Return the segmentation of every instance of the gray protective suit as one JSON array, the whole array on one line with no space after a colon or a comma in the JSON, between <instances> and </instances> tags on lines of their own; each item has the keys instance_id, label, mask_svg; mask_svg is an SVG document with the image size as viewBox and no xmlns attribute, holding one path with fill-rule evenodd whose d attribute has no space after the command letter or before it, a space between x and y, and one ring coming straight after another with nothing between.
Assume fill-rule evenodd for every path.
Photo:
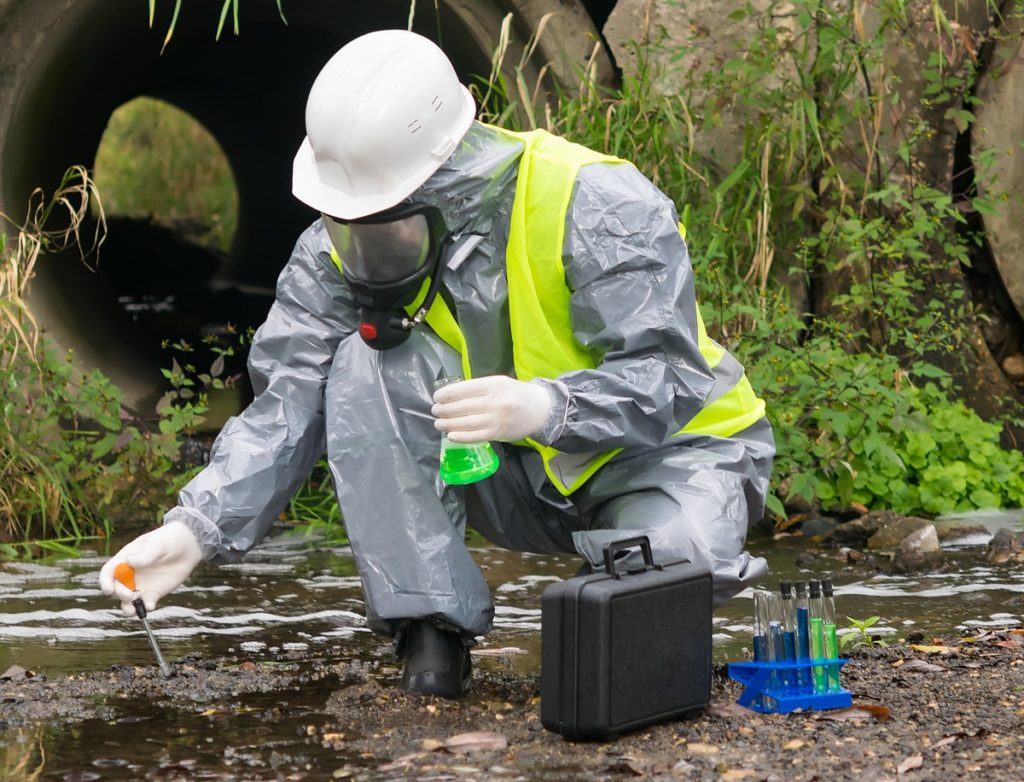
<instances>
[{"instance_id":1,"label":"gray protective suit","mask_svg":"<svg viewBox=\"0 0 1024 782\"><path fill-rule=\"evenodd\" d=\"M443 375L462 375L459 355L424 326L400 347L379 353L363 344L347 284L331 261L329 240L320 220L304 231L278 281L276 300L253 342L249 361L256 397L244 412L228 421L214 445L210 464L187 485L164 521L184 521L196 535L207 561L234 561L260 541L326 448L339 502L365 592L368 625L392 634L409 618L430 618L468 637L488 632L494 614L488 587L463 541L467 521L493 542L511 549L550 553L576 551L596 567L608 541L641 534L649 536L656 561L687 558L711 569L719 603L766 573L766 563L743 551L748 524L762 515L774 449L771 427L764 419L731 438L673 436L715 391L713 377L697 347L692 268L672 203L631 165L594 164L581 169L567 217L564 257L575 335L584 345L603 349L603 364L548 380L536 379L553 397L552 415L535 439L569 453L625 448L567 500L547 481L539 455L531 449L495 443L502 465L494 476L470 487L445 487L438 478L440 437L429 415L433 383ZM439 207L452 234L441 260L446 264L443 294L468 341L474 376L514 375L504 259L521 144L475 123L452 156L409 200Z\"/></svg>"}]
</instances>

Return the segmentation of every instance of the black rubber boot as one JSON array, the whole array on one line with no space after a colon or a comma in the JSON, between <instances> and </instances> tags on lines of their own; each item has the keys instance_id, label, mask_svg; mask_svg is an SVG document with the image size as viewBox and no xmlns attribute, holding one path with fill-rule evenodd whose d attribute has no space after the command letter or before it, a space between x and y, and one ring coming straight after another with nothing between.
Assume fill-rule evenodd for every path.
<instances>
[{"instance_id":1,"label":"black rubber boot","mask_svg":"<svg viewBox=\"0 0 1024 782\"><path fill-rule=\"evenodd\" d=\"M405 662L401 680L401 688L408 692L452 698L458 698L468 690L471 677L471 660L469 650L463 643L458 633L439 629L429 621L413 620L405 630L399 645L399 655Z\"/></svg>"}]
</instances>

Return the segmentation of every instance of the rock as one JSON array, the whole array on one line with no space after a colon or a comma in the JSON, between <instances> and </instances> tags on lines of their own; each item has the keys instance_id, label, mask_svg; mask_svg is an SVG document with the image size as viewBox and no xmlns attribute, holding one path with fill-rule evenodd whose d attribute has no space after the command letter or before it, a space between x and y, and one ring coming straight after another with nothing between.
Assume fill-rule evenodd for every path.
<instances>
[{"instance_id":1,"label":"rock","mask_svg":"<svg viewBox=\"0 0 1024 782\"><path fill-rule=\"evenodd\" d=\"M801 534L807 537L822 536L827 536L838 526L839 521L835 518L815 516L804 520L800 525L800 530Z\"/></svg>"},{"instance_id":2,"label":"rock","mask_svg":"<svg viewBox=\"0 0 1024 782\"><path fill-rule=\"evenodd\" d=\"M1016 46L998 46L993 53L992 61L977 84L977 95L980 100L976 108L976 121L972 128L971 154L975 163L978 194L1000 204L998 208L982 214L986 239L1007 292L1018 313L1024 314L1024 206L1016 197L1024 177L1024 157L1020 153L1020 97L1024 92L1024 65L1018 55ZM1024 36L1024 22L1011 14L1000 34L1010 36L1005 40L1017 40ZM985 165L986 156L994 155L998 162L994 165Z\"/></svg>"},{"instance_id":3,"label":"rock","mask_svg":"<svg viewBox=\"0 0 1024 782\"><path fill-rule=\"evenodd\" d=\"M876 515L870 513L859 518L838 525L827 537L828 541L837 545L844 546L863 547L871 536L875 534L881 525Z\"/></svg>"},{"instance_id":4,"label":"rock","mask_svg":"<svg viewBox=\"0 0 1024 782\"><path fill-rule=\"evenodd\" d=\"M1006 357L1001 363L1001 367L1006 374L1010 379L1015 381L1024 380L1024 355L1017 353Z\"/></svg>"},{"instance_id":5,"label":"rock","mask_svg":"<svg viewBox=\"0 0 1024 782\"><path fill-rule=\"evenodd\" d=\"M910 534L931 524L928 520L918 517L909 516L895 519L891 523L881 527L866 541L867 548L871 550L877 550L895 548Z\"/></svg>"},{"instance_id":6,"label":"rock","mask_svg":"<svg viewBox=\"0 0 1024 782\"><path fill-rule=\"evenodd\" d=\"M1024 533L1017 533L1005 528L1000 528L986 546L985 559L995 564L1000 564L1013 561L1024 561Z\"/></svg>"},{"instance_id":7,"label":"rock","mask_svg":"<svg viewBox=\"0 0 1024 782\"><path fill-rule=\"evenodd\" d=\"M784 507L788 515L791 516L802 514L809 516L815 512L815 505L806 499L796 495L791 496L787 496L784 503Z\"/></svg>"},{"instance_id":8,"label":"rock","mask_svg":"<svg viewBox=\"0 0 1024 782\"><path fill-rule=\"evenodd\" d=\"M893 573L906 573L934 567L942 560L942 551L937 532L933 524L929 524L906 536L900 543L896 551L892 566Z\"/></svg>"}]
</instances>

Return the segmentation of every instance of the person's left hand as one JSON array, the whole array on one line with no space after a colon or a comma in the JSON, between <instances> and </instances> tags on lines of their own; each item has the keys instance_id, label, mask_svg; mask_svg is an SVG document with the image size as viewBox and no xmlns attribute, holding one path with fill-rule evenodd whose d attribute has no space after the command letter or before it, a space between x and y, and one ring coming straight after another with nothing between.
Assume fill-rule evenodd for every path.
<instances>
[{"instance_id":1,"label":"person's left hand","mask_svg":"<svg viewBox=\"0 0 1024 782\"><path fill-rule=\"evenodd\" d=\"M504 376L496 375L462 381L444 386L434 393L431 413L436 419L435 428L447 433L451 442L472 443L494 440L516 441L537 433L546 422L551 409L551 400L545 388Z\"/></svg>"}]
</instances>

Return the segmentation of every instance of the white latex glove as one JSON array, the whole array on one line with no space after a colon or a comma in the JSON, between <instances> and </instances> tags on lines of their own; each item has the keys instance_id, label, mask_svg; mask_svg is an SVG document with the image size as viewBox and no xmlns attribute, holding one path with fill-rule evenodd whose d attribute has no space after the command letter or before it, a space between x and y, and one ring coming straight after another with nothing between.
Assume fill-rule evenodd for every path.
<instances>
[{"instance_id":1,"label":"white latex glove","mask_svg":"<svg viewBox=\"0 0 1024 782\"><path fill-rule=\"evenodd\" d=\"M435 428L447 433L451 441L461 443L475 443L493 440L516 441L537 433L547 421L551 408L551 399L544 388L504 376L496 375L462 381L445 386L434 392L431 413L436 419Z\"/></svg>"},{"instance_id":2,"label":"white latex glove","mask_svg":"<svg viewBox=\"0 0 1024 782\"><path fill-rule=\"evenodd\" d=\"M156 608L158 601L182 584L201 560L201 548L194 535L184 523L171 522L138 537L124 546L102 568L99 575L99 584L103 593L116 596L121 602L122 609L127 615L134 616L135 612L132 601L141 596L148 612ZM135 570L136 589L134 593L114 577L115 568L121 563L126 563Z\"/></svg>"}]
</instances>

